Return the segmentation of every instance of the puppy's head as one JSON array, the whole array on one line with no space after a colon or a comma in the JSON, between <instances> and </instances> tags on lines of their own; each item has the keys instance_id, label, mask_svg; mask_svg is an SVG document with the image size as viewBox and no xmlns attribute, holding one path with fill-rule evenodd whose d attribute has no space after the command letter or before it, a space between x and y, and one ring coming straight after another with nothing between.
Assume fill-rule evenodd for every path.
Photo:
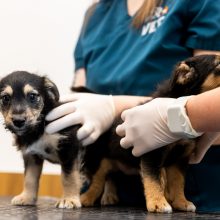
<instances>
[{"instance_id":1,"label":"puppy's head","mask_svg":"<svg viewBox=\"0 0 220 220\"><path fill-rule=\"evenodd\" d=\"M38 125L43 122L46 113L50 111L56 104L59 98L59 93L57 87L48 78L40 76L23 71L18 71L12 73L1 79L0 84L0 109L4 117L5 122L5 126L15 134L20 136L34 129Z\"/></svg>"},{"instance_id":2,"label":"puppy's head","mask_svg":"<svg viewBox=\"0 0 220 220\"><path fill-rule=\"evenodd\" d=\"M179 63L174 69L170 83L171 90L174 92L176 97L187 95L192 95L201 93L215 88L220 86L220 56L216 55L202 55L198 56L192 57L184 61Z\"/></svg>"}]
</instances>

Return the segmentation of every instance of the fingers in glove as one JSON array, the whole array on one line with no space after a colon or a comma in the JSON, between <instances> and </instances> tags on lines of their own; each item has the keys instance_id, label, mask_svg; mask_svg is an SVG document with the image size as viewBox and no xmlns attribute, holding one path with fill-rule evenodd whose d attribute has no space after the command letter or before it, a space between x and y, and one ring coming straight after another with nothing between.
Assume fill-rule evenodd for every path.
<instances>
[{"instance_id":1,"label":"fingers in glove","mask_svg":"<svg viewBox=\"0 0 220 220\"><path fill-rule=\"evenodd\" d=\"M127 110L126 110L122 112L121 117L122 120L125 121L126 113L127 115Z\"/></svg>"},{"instance_id":2,"label":"fingers in glove","mask_svg":"<svg viewBox=\"0 0 220 220\"><path fill-rule=\"evenodd\" d=\"M99 132L94 132L92 133L91 134L91 135L87 137L87 138L82 141L82 145L85 146L87 146L94 143L98 138L99 136ZM103 147L105 147L104 145Z\"/></svg>"},{"instance_id":3,"label":"fingers in glove","mask_svg":"<svg viewBox=\"0 0 220 220\"><path fill-rule=\"evenodd\" d=\"M120 140L120 143L121 147L127 149L133 146L131 139L130 141L126 136Z\"/></svg>"},{"instance_id":4,"label":"fingers in glove","mask_svg":"<svg viewBox=\"0 0 220 220\"><path fill-rule=\"evenodd\" d=\"M50 123L46 126L45 131L49 134L55 133L61 130L70 126L77 125L75 124L80 124L82 123L82 119L81 114L80 114L76 112L67 115L54 121Z\"/></svg>"},{"instance_id":5,"label":"fingers in glove","mask_svg":"<svg viewBox=\"0 0 220 220\"><path fill-rule=\"evenodd\" d=\"M52 121L66 115L71 113L74 112L76 108L75 107L73 102L69 102L71 103L66 103L59 106L55 108L50 112L47 114L46 119L48 121Z\"/></svg>"},{"instance_id":6,"label":"fingers in glove","mask_svg":"<svg viewBox=\"0 0 220 220\"><path fill-rule=\"evenodd\" d=\"M124 137L125 136L125 132L124 123L120 125L119 124L116 128L116 131L117 135L121 136L119 137Z\"/></svg>"},{"instance_id":7,"label":"fingers in glove","mask_svg":"<svg viewBox=\"0 0 220 220\"><path fill-rule=\"evenodd\" d=\"M133 148L132 152L133 156L138 157L144 154L145 153L142 149L141 147L137 147L137 146Z\"/></svg>"},{"instance_id":8,"label":"fingers in glove","mask_svg":"<svg viewBox=\"0 0 220 220\"><path fill-rule=\"evenodd\" d=\"M88 123L86 125L85 123L82 127L81 126L77 132L77 139L80 141L87 138L94 130L94 126Z\"/></svg>"}]
</instances>

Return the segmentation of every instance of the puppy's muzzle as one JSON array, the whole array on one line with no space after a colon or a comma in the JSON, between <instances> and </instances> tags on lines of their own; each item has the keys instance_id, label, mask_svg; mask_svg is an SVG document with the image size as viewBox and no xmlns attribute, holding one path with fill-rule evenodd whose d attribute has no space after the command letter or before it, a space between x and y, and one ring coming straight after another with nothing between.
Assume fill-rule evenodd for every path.
<instances>
[{"instance_id":1,"label":"puppy's muzzle","mask_svg":"<svg viewBox=\"0 0 220 220\"><path fill-rule=\"evenodd\" d=\"M25 127L26 123L26 117L21 115L13 115L11 119L13 126L18 129L23 129Z\"/></svg>"}]
</instances>

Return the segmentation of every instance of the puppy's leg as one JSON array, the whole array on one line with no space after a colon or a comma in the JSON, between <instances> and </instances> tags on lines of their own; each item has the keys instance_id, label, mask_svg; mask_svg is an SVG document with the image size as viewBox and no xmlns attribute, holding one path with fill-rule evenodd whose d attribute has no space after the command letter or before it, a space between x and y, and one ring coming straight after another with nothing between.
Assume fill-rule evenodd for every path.
<instances>
[{"instance_id":1,"label":"puppy's leg","mask_svg":"<svg viewBox=\"0 0 220 220\"><path fill-rule=\"evenodd\" d=\"M142 181L144 186L144 190L146 202L147 209L149 212L170 213L172 212L172 208L167 201L164 194L164 184L165 186L164 180L165 182L163 175L162 170L159 166L154 163L150 164L146 163L142 160L141 161L141 173Z\"/></svg>"},{"instance_id":2,"label":"puppy's leg","mask_svg":"<svg viewBox=\"0 0 220 220\"><path fill-rule=\"evenodd\" d=\"M94 175L93 175L91 184L90 184L89 188L86 192L81 195L81 201L83 206L93 206L95 202L101 195L103 191L105 184L107 174L113 169L113 166L112 161L111 161L107 159L103 159L100 164L100 166L99 168Z\"/></svg>"},{"instance_id":3,"label":"puppy's leg","mask_svg":"<svg viewBox=\"0 0 220 220\"><path fill-rule=\"evenodd\" d=\"M167 167L166 170L167 175L167 179L166 196L168 200L174 209L184 211L195 212L196 208L193 203L189 201L185 198L184 191L184 187L185 183L184 174L180 167L176 166L172 165L174 166Z\"/></svg>"},{"instance_id":4,"label":"puppy's leg","mask_svg":"<svg viewBox=\"0 0 220 220\"><path fill-rule=\"evenodd\" d=\"M119 199L117 194L117 190L115 185L113 181L110 179L108 179L105 181L105 185L103 194L101 200L101 205L114 205L118 203Z\"/></svg>"},{"instance_id":5,"label":"puppy's leg","mask_svg":"<svg viewBox=\"0 0 220 220\"><path fill-rule=\"evenodd\" d=\"M59 208L67 208L65 209L80 208L81 206L80 198L81 180L79 170L78 162L75 159L75 161L70 168L63 165L62 168L62 174L61 174L63 189L63 198L59 200L56 204L56 207Z\"/></svg>"},{"instance_id":6,"label":"puppy's leg","mask_svg":"<svg viewBox=\"0 0 220 220\"><path fill-rule=\"evenodd\" d=\"M23 155L24 163L25 167L24 186L22 193L19 195L14 197L11 202L14 205L35 205L35 204L37 200L37 196L39 185L39 181L42 170L43 160L38 157L34 155Z\"/></svg>"}]
</instances>

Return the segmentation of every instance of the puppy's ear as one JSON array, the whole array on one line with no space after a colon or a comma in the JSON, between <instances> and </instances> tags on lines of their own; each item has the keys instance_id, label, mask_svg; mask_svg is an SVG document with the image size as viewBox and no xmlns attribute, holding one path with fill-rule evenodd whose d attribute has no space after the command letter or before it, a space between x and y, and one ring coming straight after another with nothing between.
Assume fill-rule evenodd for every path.
<instances>
[{"instance_id":1,"label":"puppy's ear","mask_svg":"<svg viewBox=\"0 0 220 220\"><path fill-rule=\"evenodd\" d=\"M49 79L47 77L43 77L44 79L44 87L46 91L46 93L48 97L53 103L58 102L60 96L59 93L57 86Z\"/></svg>"},{"instance_id":2,"label":"puppy's ear","mask_svg":"<svg viewBox=\"0 0 220 220\"><path fill-rule=\"evenodd\" d=\"M182 62L178 64L174 70L173 75L173 83L175 83L183 86L188 85L193 82L195 81L198 76L198 74L194 67L193 67L189 65L185 62Z\"/></svg>"},{"instance_id":3,"label":"puppy's ear","mask_svg":"<svg viewBox=\"0 0 220 220\"><path fill-rule=\"evenodd\" d=\"M215 68L217 72L218 71L220 70L220 55L216 55L216 57L214 61L214 65L217 67Z\"/></svg>"}]
</instances>

